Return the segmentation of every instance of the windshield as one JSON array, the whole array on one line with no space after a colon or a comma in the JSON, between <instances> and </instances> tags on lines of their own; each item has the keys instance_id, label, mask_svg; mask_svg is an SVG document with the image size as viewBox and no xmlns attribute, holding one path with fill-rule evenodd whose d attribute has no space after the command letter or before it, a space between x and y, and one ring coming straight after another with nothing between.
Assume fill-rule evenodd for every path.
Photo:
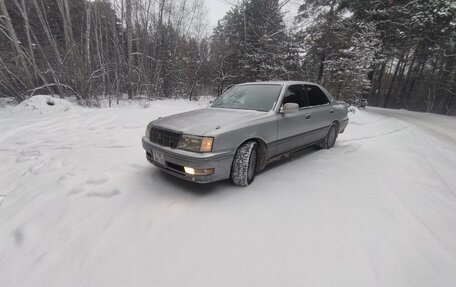
<instances>
[{"instance_id":1,"label":"windshield","mask_svg":"<svg viewBox=\"0 0 456 287\"><path fill-rule=\"evenodd\" d=\"M251 85L241 85L235 86L221 95L214 102L211 107L237 109L242 109L262 111L270 111L273 107L279 96L281 89L281 85L271 84L253 84Z\"/></svg>"}]
</instances>

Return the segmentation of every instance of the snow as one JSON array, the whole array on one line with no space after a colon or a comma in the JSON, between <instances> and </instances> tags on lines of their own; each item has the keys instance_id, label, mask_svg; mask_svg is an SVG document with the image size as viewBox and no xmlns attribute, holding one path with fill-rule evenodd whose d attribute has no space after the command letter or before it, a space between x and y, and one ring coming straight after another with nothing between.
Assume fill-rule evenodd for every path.
<instances>
[{"instance_id":1,"label":"snow","mask_svg":"<svg viewBox=\"0 0 456 287\"><path fill-rule=\"evenodd\" d=\"M275 162L258 175L250 186L241 189L227 182L199 185L181 181L161 172L146 161L140 143L146 124L157 117L198 108L208 103L172 100L151 102L149 108L131 106L118 108L88 109L75 107L51 112L40 104L35 108L0 109L0 223L0 286L341 286L456 286L456 157L455 118L419 113L368 108L352 114L349 125L332 150L305 149L287 160Z\"/></svg>"},{"instance_id":2,"label":"snow","mask_svg":"<svg viewBox=\"0 0 456 287\"><path fill-rule=\"evenodd\" d=\"M355 114L359 113L359 108L358 108L354 106L349 106L348 108L348 112L354 114Z\"/></svg>"},{"instance_id":3,"label":"snow","mask_svg":"<svg viewBox=\"0 0 456 287\"><path fill-rule=\"evenodd\" d=\"M21 102L20 104L13 108L13 112L31 111L35 111L42 114L66 112L73 108L79 108L75 106L70 102L64 99L57 98L47 95L37 95Z\"/></svg>"}]
</instances>

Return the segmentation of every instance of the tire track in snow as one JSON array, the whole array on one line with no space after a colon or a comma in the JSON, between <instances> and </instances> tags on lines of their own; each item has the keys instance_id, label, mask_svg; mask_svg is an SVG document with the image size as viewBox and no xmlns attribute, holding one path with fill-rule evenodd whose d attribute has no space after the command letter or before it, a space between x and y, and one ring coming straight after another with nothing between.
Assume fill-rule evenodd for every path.
<instances>
[{"instance_id":1,"label":"tire track in snow","mask_svg":"<svg viewBox=\"0 0 456 287\"><path fill-rule=\"evenodd\" d=\"M408 128L409 128L408 124L407 126L405 126L396 130L386 132L376 135L368 136L357 138L352 138L344 140L340 140L337 142L342 143L357 141L360 141L370 139L378 138L401 132L402 131Z\"/></svg>"}]
</instances>

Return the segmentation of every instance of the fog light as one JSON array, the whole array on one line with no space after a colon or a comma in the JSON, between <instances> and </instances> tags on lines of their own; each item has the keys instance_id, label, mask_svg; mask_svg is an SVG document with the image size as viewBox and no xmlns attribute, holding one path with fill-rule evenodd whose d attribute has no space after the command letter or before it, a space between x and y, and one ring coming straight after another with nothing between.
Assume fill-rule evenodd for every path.
<instances>
[{"instance_id":1,"label":"fog light","mask_svg":"<svg viewBox=\"0 0 456 287\"><path fill-rule=\"evenodd\" d=\"M209 175L214 173L214 168L199 169L195 168L187 167L184 166L184 170L186 174L195 175Z\"/></svg>"}]
</instances>

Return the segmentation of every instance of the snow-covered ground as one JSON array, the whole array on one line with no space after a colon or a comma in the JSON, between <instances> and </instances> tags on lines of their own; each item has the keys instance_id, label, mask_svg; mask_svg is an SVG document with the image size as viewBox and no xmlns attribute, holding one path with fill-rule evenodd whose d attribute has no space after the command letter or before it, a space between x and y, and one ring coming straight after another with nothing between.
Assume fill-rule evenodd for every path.
<instances>
[{"instance_id":1,"label":"snow-covered ground","mask_svg":"<svg viewBox=\"0 0 456 287\"><path fill-rule=\"evenodd\" d=\"M247 188L236 187L227 182L199 185L178 180L161 172L147 162L141 147L141 139L147 122L160 116L198 108L206 103L175 100L152 102L148 108L133 105L121 108L87 109L55 103L56 111L47 107L4 107L0 109L0 266L0 286L66 286L364 286L456 286L456 118L403 111L371 109L354 114L346 131L331 150L303 150L288 160L273 163Z\"/></svg>"}]
</instances>

